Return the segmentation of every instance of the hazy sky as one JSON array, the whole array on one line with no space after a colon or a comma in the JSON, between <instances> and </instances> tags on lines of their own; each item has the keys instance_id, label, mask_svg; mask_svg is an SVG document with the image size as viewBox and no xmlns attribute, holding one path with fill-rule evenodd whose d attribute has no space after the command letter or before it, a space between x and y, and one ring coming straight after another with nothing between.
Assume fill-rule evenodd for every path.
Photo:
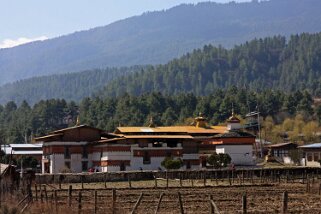
<instances>
[{"instance_id":1,"label":"hazy sky","mask_svg":"<svg viewBox=\"0 0 321 214\"><path fill-rule=\"evenodd\" d=\"M120 19L142 14L143 12L167 9L183 3L197 3L205 0L0 0L0 48L9 47L19 44L25 43L34 40L42 40L47 38L51 38L78 31L105 25ZM232 0L213 0L216 2L225 3ZM234 0L237 2L244 2L250 0Z\"/></svg>"}]
</instances>

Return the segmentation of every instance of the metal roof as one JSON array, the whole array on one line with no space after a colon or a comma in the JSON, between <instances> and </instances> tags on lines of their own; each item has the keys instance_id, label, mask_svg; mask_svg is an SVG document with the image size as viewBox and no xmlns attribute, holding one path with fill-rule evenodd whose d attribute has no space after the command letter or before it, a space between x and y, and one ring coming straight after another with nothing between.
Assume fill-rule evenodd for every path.
<instances>
[{"instance_id":1,"label":"metal roof","mask_svg":"<svg viewBox=\"0 0 321 214\"><path fill-rule=\"evenodd\" d=\"M268 145L268 147L275 148L286 146L291 145L297 146L297 144L290 142L286 143L281 143Z\"/></svg>"},{"instance_id":2,"label":"metal roof","mask_svg":"<svg viewBox=\"0 0 321 214\"><path fill-rule=\"evenodd\" d=\"M36 144L9 144L10 147L15 148L35 148L42 147L42 143L38 143Z\"/></svg>"},{"instance_id":3,"label":"metal roof","mask_svg":"<svg viewBox=\"0 0 321 214\"><path fill-rule=\"evenodd\" d=\"M12 154L15 155L42 155L43 153L42 149L41 151L30 151L32 150L24 151L14 151L13 149Z\"/></svg>"},{"instance_id":4,"label":"metal roof","mask_svg":"<svg viewBox=\"0 0 321 214\"><path fill-rule=\"evenodd\" d=\"M313 144L312 144L301 146L298 147L301 148L306 149L304 148L309 149L309 148L314 149L321 148L321 143L315 143Z\"/></svg>"},{"instance_id":5,"label":"metal roof","mask_svg":"<svg viewBox=\"0 0 321 214\"><path fill-rule=\"evenodd\" d=\"M1 145L1 149L8 155L12 154L19 155L26 155L31 154L29 155L38 154L43 154L43 151L41 150L33 150L36 149L42 148L42 143L38 143L36 144L11 144ZM15 149L20 149L16 151Z\"/></svg>"}]
</instances>

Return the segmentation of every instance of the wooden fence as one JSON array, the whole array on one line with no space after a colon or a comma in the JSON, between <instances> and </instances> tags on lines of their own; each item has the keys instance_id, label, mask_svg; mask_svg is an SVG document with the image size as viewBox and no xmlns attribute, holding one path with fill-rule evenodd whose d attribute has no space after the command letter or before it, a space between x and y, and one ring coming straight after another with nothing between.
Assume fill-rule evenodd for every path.
<instances>
[{"instance_id":1,"label":"wooden fence","mask_svg":"<svg viewBox=\"0 0 321 214\"><path fill-rule=\"evenodd\" d=\"M62 211L63 208L75 210L79 212L98 213L104 210L110 210L106 213L116 213L123 208L122 203L123 203L117 195L122 191L127 191L124 197L129 197L128 201L133 202L127 210L131 213L140 213L139 209L147 202L143 198L150 197L154 202L152 213L158 213L160 209L169 203L174 203L180 213L186 213L186 201L195 189L204 190L209 197L201 200L202 203L207 202L209 213L220 213L220 207L217 203L217 199L211 193L206 191L216 187L227 188L251 187L256 188L266 187L277 188L278 185L300 184L305 194L321 195L321 172L319 168L292 168L287 169L252 169L222 170L192 171L154 172L153 171L143 172L107 173L81 174L50 175L51 182L45 183L49 175L37 175L36 183L24 186L18 189L14 189L3 182L0 183L0 207L9 203L11 198L21 213L31 209L37 209L37 212L44 212L48 209L57 213ZM280 192L276 193L283 197L278 201L281 205L280 212L286 213L288 209L288 191ZM239 212L246 213L249 211L248 206L247 194L238 195L240 207ZM98 176L105 178L97 183L95 182ZM115 178L109 178L115 174L120 174ZM93 175L96 179L88 179ZM67 184L68 179L69 180L75 181ZM185 192L190 189L189 193ZM60 176L64 176L63 180ZM68 177L72 175L72 179Z\"/></svg>"}]
</instances>

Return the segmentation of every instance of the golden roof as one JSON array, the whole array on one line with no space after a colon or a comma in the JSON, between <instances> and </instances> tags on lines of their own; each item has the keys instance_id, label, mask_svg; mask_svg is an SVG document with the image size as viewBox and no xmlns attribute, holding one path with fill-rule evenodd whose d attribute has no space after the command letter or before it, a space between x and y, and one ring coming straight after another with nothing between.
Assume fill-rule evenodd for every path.
<instances>
[{"instance_id":1,"label":"golden roof","mask_svg":"<svg viewBox=\"0 0 321 214\"><path fill-rule=\"evenodd\" d=\"M212 134L217 134L226 132L227 130L226 126L212 126L204 128L200 127L190 126L167 126L163 127L118 127L115 132L116 134L135 133L176 133L197 134L207 134L205 133Z\"/></svg>"},{"instance_id":2,"label":"golden roof","mask_svg":"<svg viewBox=\"0 0 321 214\"><path fill-rule=\"evenodd\" d=\"M193 137L189 135L125 135L124 138L129 139L193 139Z\"/></svg>"}]
</instances>

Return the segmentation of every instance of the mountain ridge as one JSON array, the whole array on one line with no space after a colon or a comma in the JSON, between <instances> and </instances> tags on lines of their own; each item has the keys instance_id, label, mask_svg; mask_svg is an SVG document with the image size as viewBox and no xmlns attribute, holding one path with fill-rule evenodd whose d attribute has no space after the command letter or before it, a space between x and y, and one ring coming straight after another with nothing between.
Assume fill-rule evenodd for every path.
<instances>
[{"instance_id":1,"label":"mountain ridge","mask_svg":"<svg viewBox=\"0 0 321 214\"><path fill-rule=\"evenodd\" d=\"M269 0L271 1L220 4L211 2L200 3L195 5L185 4L162 11L151 12L117 21L108 25L74 33L40 42L35 42L13 48L0 50L0 85L5 83L36 76L65 73L96 68L126 66L141 64L164 64L173 58L179 57L195 48L199 48L206 44L221 45L229 47L254 38L270 36L278 34L288 36L292 34L303 32L318 32L321 28L321 16L319 12L321 8L321 2L316 0L301 1L297 0Z\"/></svg>"}]
</instances>

